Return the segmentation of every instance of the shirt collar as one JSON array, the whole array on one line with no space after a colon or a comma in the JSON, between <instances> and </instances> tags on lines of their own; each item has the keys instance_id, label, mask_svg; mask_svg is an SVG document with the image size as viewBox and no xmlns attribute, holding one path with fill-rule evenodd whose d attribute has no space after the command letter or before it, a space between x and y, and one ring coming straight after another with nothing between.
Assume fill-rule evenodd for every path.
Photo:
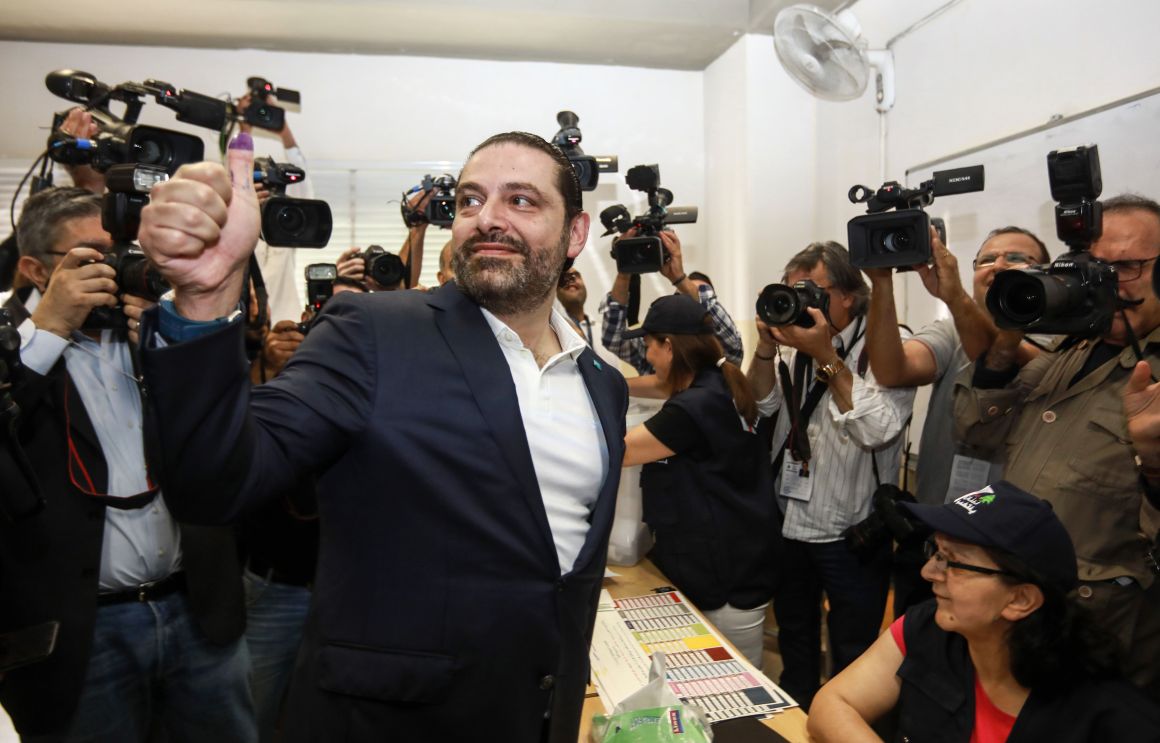
<instances>
[{"instance_id":1,"label":"shirt collar","mask_svg":"<svg viewBox=\"0 0 1160 743\"><path fill-rule=\"evenodd\" d=\"M555 333L564 353L575 361L588 346L584 339L579 336L563 314L553 307L549 320L549 326ZM525 347L522 341L514 331L495 315L485 308L479 308L497 340L503 346L518 349Z\"/></svg>"}]
</instances>

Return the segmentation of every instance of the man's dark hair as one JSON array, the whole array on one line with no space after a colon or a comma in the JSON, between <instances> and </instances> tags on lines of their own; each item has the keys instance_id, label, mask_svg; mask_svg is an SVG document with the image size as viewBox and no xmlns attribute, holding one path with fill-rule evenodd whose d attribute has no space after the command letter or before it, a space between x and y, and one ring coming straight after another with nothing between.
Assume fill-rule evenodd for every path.
<instances>
[{"instance_id":1,"label":"man's dark hair","mask_svg":"<svg viewBox=\"0 0 1160 743\"><path fill-rule=\"evenodd\" d=\"M64 224L70 220L101 215L102 197L86 189L74 187L54 187L37 193L25 202L17 228L17 241L21 255L34 257L46 263L50 262L49 254L58 240Z\"/></svg>"},{"instance_id":2,"label":"man's dark hair","mask_svg":"<svg viewBox=\"0 0 1160 743\"><path fill-rule=\"evenodd\" d=\"M1050 254L1046 246L1038 236L1029 230L1016 226L1011 225L995 229L989 232L980 246L980 248L993 238L1001 235L1010 234L1016 234L1026 236L1036 243L1042 254L1043 259L1040 263L1048 263L1052 260Z\"/></svg>"},{"instance_id":3,"label":"man's dark hair","mask_svg":"<svg viewBox=\"0 0 1160 743\"><path fill-rule=\"evenodd\" d=\"M788 280L789 274L799 271L810 272L820 263L824 266L831 286L852 295L855 299L851 314L856 317L864 314L869 301L870 289L860 271L852 266L847 249L839 243L833 241L813 242L787 262L782 281Z\"/></svg>"},{"instance_id":4,"label":"man's dark hair","mask_svg":"<svg viewBox=\"0 0 1160 743\"><path fill-rule=\"evenodd\" d=\"M702 281L707 284L712 288L715 288L712 281L707 275L699 271L695 271L688 274L689 279Z\"/></svg>"},{"instance_id":5,"label":"man's dark hair","mask_svg":"<svg viewBox=\"0 0 1160 743\"><path fill-rule=\"evenodd\" d=\"M468 160L478 152L488 147L503 144L516 144L540 151L549 156L556 163L557 186L564 200L565 212L565 226L571 225L573 219L583 210L582 193L578 178L569 160L559 148L537 135L524 132L507 132L491 136L471 151Z\"/></svg>"},{"instance_id":6,"label":"man's dark hair","mask_svg":"<svg viewBox=\"0 0 1160 743\"><path fill-rule=\"evenodd\" d=\"M1160 222L1160 203L1139 194L1131 193L1124 193L1103 201L1103 213L1105 214L1135 210L1142 210L1150 213Z\"/></svg>"}]
</instances>

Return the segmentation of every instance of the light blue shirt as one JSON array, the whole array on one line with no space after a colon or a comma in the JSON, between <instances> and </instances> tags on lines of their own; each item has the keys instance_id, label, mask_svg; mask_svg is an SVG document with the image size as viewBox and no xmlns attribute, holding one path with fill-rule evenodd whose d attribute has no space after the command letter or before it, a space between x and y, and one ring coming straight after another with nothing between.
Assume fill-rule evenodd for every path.
<instances>
[{"instance_id":1,"label":"light blue shirt","mask_svg":"<svg viewBox=\"0 0 1160 743\"><path fill-rule=\"evenodd\" d=\"M22 364L38 374L47 375L63 354L68 372L96 432L108 469L107 493L114 497L127 497L148 490L142 426L142 403L133 371L129 345L120 335L108 330L101 331L99 342L77 331L68 340L36 327L29 317L20 326ZM180 537L178 528L159 493L146 507L129 510L106 508L100 568L99 588L101 592L119 591L164 578L180 568ZM41 298L35 288L25 305L31 314ZM79 486L89 487L74 464L74 472Z\"/></svg>"}]
</instances>

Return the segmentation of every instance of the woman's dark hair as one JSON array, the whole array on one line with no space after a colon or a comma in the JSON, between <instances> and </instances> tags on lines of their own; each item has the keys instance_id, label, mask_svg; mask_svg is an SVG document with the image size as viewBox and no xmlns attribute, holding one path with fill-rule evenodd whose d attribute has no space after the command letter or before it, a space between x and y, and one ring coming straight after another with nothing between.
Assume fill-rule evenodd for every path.
<instances>
[{"instance_id":1,"label":"woman's dark hair","mask_svg":"<svg viewBox=\"0 0 1160 743\"><path fill-rule=\"evenodd\" d=\"M712 333L698 334L669 334L659 333L650 335L661 341L668 340L672 347L673 357L670 372L664 384L669 395L688 387L699 372L716 367L725 354L720 341ZM757 405L745 374L735 365L725 360L720 366L737 411L750 426L755 425L758 417ZM711 318L706 314L705 325L711 329Z\"/></svg>"},{"instance_id":2,"label":"woman's dark hair","mask_svg":"<svg viewBox=\"0 0 1160 743\"><path fill-rule=\"evenodd\" d=\"M987 552L998 566L1009 573L999 577L1010 585L1029 583L1037 586L1043 594L1044 604L1028 616L1012 625L1007 636L1012 674L1017 682L1024 687L1042 693L1066 690L1082 680L1117 677L1121 675L1118 648L1115 638L1095 623L1087 610L1076 603L1063 588L1045 579L1018 557L1003 551L987 548Z\"/></svg>"}]
</instances>

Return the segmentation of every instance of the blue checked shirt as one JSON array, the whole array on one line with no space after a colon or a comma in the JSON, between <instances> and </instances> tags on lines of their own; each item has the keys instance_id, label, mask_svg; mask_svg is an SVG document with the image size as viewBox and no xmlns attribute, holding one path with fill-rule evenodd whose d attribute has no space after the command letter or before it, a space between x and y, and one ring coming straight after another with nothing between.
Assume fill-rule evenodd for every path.
<instances>
[{"instance_id":1,"label":"blue checked shirt","mask_svg":"<svg viewBox=\"0 0 1160 743\"><path fill-rule=\"evenodd\" d=\"M602 303L600 309L603 319L602 343L606 349L636 369L640 375L654 374L654 368L646 359L644 338L623 339L623 334L627 329L628 306L614 300L610 292ZM711 316L716 335L722 344L727 360L736 365L741 366L744 352L741 335L729 314L719 302L712 287L703 284L698 286L700 303Z\"/></svg>"}]
</instances>

